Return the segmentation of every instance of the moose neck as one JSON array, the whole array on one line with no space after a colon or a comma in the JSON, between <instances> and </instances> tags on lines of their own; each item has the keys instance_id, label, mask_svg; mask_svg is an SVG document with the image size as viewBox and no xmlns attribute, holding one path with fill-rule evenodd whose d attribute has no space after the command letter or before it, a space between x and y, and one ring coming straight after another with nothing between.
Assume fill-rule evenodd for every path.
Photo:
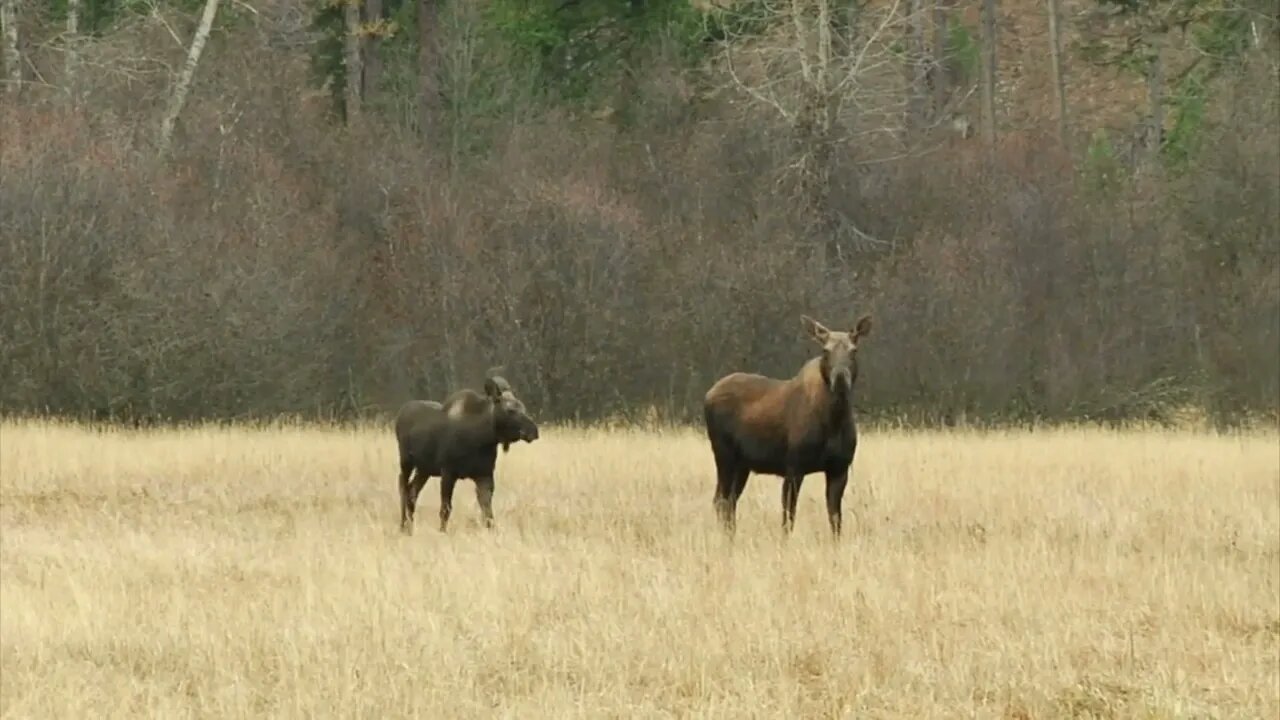
<instances>
[{"instance_id":1,"label":"moose neck","mask_svg":"<svg viewBox=\"0 0 1280 720\"><path fill-rule=\"evenodd\" d=\"M828 414L827 421L830 427L835 428L841 427L852 422L851 415L852 394L853 390L852 383L839 385L834 390L828 386Z\"/></svg>"}]
</instances>

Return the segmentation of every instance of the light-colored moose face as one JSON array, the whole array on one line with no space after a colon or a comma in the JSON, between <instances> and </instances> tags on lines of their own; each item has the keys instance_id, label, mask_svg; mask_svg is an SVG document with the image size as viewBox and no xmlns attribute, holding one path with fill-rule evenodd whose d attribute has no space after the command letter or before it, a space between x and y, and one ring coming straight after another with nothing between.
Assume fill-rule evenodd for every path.
<instances>
[{"instance_id":1,"label":"light-colored moose face","mask_svg":"<svg viewBox=\"0 0 1280 720\"><path fill-rule=\"evenodd\" d=\"M846 392L851 389L857 375L856 354L860 341L868 335L872 325L870 315L865 315L857 321L854 331L837 331L831 330L812 318L802 315L802 323L806 331L823 349L821 365L823 377L832 392Z\"/></svg>"}]
</instances>

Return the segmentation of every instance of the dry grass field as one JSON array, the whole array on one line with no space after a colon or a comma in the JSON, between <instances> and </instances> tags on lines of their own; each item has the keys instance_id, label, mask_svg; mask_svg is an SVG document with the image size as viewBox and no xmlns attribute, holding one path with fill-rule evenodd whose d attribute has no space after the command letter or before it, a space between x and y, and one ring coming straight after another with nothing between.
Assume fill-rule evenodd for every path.
<instances>
[{"instance_id":1,"label":"dry grass field","mask_svg":"<svg viewBox=\"0 0 1280 720\"><path fill-rule=\"evenodd\" d=\"M586 431L544 428L543 439L499 458L494 531L481 529L472 483L460 483L449 534L437 531L438 480L423 491L415 536L398 534L395 446L390 430L220 429L99 432L57 423L9 422L0 426L0 690L5 718L163 717L518 718L1273 718L1280 715L1280 441L1277 434L1072 430L1015 433L866 431L854 466L843 541L832 543L822 507L821 476L804 484L794 537L780 538L780 480L753 476L740 507L737 541L727 544L714 522L711 453L696 432Z\"/></svg>"}]
</instances>

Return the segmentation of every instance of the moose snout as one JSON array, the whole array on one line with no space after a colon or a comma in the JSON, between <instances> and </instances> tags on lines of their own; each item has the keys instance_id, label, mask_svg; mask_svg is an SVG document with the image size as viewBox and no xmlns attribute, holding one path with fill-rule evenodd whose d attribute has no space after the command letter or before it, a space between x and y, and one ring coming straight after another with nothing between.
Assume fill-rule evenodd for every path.
<instances>
[{"instance_id":1,"label":"moose snout","mask_svg":"<svg viewBox=\"0 0 1280 720\"><path fill-rule=\"evenodd\" d=\"M839 368L831 373L830 378L830 390L837 391L848 390L852 384L852 375L848 368Z\"/></svg>"},{"instance_id":2,"label":"moose snout","mask_svg":"<svg viewBox=\"0 0 1280 720\"><path fill-rule=\"evenodd\" d=\"M539 431L536 425L532 423L528 423L525 427L522 433L522 439L530 443L539 438Z\"/></svg>"}]
</instances>

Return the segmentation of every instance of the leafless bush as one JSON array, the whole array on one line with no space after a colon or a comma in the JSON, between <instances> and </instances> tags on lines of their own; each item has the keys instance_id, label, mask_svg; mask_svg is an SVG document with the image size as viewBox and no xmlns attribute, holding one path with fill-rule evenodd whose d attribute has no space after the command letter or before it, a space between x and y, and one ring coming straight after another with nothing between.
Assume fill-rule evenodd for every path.
<instances>
[{"instance_id":1,"label":"leafless bush","mask_svg":"<svg viewBox=\"0 0 1280 720\"><path fill-rule=\"evenodd\" d=\"M833 150L831 206L877 242L852 246L822 266L793 204L779 201L778 171L788 162L791 138L776 118L724 110L724 100L707 100L695 113L666 82L638 82L634 127L544 113L505 132L485 155L467 163L445 163L372 113L358 130L337 129L305 92L307 68L276 42L284 29L254 43L211 45L167 165L156 164L145 149L153 84L111 86L112 119L51 100L6 110L6 151L0 158L0 312L4 410L179 418L306 412L357 414L479 383L484 369L501 364L541 418L594 417L650 410L687 418L714 377L737 368L784 375L809 353L797 319L802 311L838 325L867 310L877 315L877 341L866 350L859 402L864 411L943 419L962 415L1068 417L1160 416L1187 402L1227 412L1276 409L1280 312L1275 130L1270 107L1242 107L1252 135L1220 127L1203 167L1185 179L1106 198L1090 194L1083 169L1038 134L1007 133L994 164L964 138L929 154L871 163L853 147Z\"/></svg>"}]
</instances>

